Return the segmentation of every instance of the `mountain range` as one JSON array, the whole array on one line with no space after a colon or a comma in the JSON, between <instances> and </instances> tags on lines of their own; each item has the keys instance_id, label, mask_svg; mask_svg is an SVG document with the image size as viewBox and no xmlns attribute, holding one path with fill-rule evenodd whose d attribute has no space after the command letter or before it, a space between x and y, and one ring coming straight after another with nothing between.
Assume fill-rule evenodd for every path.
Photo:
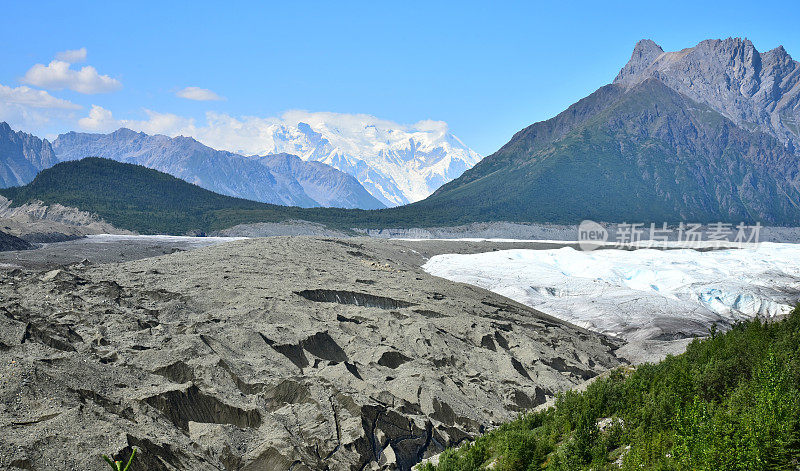
<instances>
[{"instance_id":1,"label":"mountain range","mask_svg":"<svg viewBox=\"0 0 800 471\"><path fill-rule=\"evenodd\" d=\"M148 135L123 128L109 134L68 133L60 135L53 142L19 131L12 130L7 123L0 123L0 187L19 186L31 182L38 172L51 167L59 162L95 156L142 165L165 172L218 193L267 203L305 207L315 206L371 209L384 208L383 204L369 194L354 177L319 162L306 162L294 155L276 154L250 158L229 152L212 149L191 138L181 136L173 138L162 135Z\"/></svg>"},{"instance_id":2,"label":"mountain range","mask_svg":"<svg viewBox=\"0 0 800 471\"><path fill-rule=\"evenodd\" d=\"M77 160L89 156L103 157L123 162L137 164L164 172L220 194L275 204L305 207L325 206L372 209L385 206L369 194L354 177L326 165L314 162L306 162L293 155L282 154L251 158L225 151L216 150L204 145L192 138L181 136L173 138L162 135L150 135L123 128L109 134L93 134L72 132L60 135L51 145L59 161Z\"/></svg>"},{"instance_id":3,"label":"mountain range","mask_svg":"<svg viewBox=\"0 0 800 471\"><path fill-rule=\"evenodd\" d=\"M365 115L343 116L330 113L295 113L286 115L283 120L260 129L258 136L244 144L247 148L235 150L239 153L264 155L282 153L297 155L304 160L322 162L356 177L369 192L388 207L402 205L424 199L443 184L456 178L482 158L448 131L446 123L427 121L404 127Z\"/></svg>"},{"instance_id":4,"label":"mountain range","mask_svg":"<svg viewBox=\"0 0 800 471\"><path fill-rule=\"evenodd\" d=\"M95 156L142 165L165 172L218 193L263 202L304 207L334 207L368 209L396 206L423 199L443 184L457 177L480 160L480 156L451 134L444 123L432 121L403 126L364 115L338 115L331 113L312 113L302 116L305 121L285 120L262 129L251 139L247 137L236 152L214 149L190 137L178 136L150 135L124 128L107 134L69 132L58 136L52 143L22 132L14 132L5 122L0 129L0 186L26 185L41 170L63 161ZM205 140L223 146L231 144L228 140L204 136Z\"/></svg>"},{"instance_id":5,"label":"mountain range","mask_svg":"<svg viewBox=\"0 0 800 471\"><path fill-rule=\"evenodd\" d=\"M634 222L759 223L771 225L800 226L800 156L797 127L800 66L781 47L760 54L747 39L731 38L724 40L710 40L678 52L665 52L650 39L638 42L629 61L614 80L551 119L533 124L515 134L507 144L419 202L374 211L270 209L269 215L238 211L235 223L302 219L349 228L431 227L493 221L562 223L571 224L586 219L609 222ZM192 222L202 230L213 219L216 229L233 220L220 219L218 212ZM29 199L45 194L50 202L61 202L41 185L36 191L19 192ZM170 208L170 201L163 201L161 207ZM300 127L311 137L311 128ZM63 155L56 144L56 155Z\"/></svg>"}]
</instances>

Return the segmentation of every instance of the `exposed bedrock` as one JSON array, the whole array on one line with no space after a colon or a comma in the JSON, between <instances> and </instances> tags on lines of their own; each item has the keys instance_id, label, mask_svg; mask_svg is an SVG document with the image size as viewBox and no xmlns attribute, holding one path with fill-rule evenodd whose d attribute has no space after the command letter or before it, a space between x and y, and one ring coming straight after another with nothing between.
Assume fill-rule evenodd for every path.
<instances>
[{"instance_id":1,"label":"exposed bedrock","mask_svg":"<svg viewBox=\"0 0 800 471\"><path fill-rule=\"evenodd\" d=\"M566 324L484 290L430 276L419 268L424 258L409 242L361 239L346 241L296 237L241 241L122 264L73 266L47 272L17 270L0 273L0 469L102 469L101 452L126 457L135 446L142 469L319 470L409 469L413 464L543 403L554 395L622 362L614 355L619 343Z\"/></svg>"}]
</instances>

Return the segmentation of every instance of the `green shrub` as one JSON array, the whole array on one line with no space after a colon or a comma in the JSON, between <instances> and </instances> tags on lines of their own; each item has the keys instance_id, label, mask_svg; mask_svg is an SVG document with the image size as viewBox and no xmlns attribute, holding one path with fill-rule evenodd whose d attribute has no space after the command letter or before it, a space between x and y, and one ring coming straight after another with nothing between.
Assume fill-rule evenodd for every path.
<instances>
[{"instance_id":1,"label":"green shrub","mask_svg":"<svg viewBox=\"0 0 800 471\"><path fill-rule=\"evenodd\" d=\"M115 461L107 455L102 455L102 457L109 465L114 471L129 471L137 451L134 447L129 458L126 465L123 467L123 461Z\"/></svg>"},{"instance_id":2,"label":"green shrub","mask_svg":"<svg viewBox=\"0 0 800 471\"><path fill-rule=\"evenodd\" d=\"M429 466L427 470L480 470L489 465L498 470L658 469L669 470L751 470L796 469L800 463L800 311L798 307L783 321L767 324L756 320L737 324L729 331L691 342L685 353L654 364L641 365L631 373L620 369L593 383L583 392L565 392L557 398L555 407L543 412L527 414L478 438L475 442L444 453L438 466ZM597 421L612 417L610 424L601 430Z\"/></svg>"}]
</instances>

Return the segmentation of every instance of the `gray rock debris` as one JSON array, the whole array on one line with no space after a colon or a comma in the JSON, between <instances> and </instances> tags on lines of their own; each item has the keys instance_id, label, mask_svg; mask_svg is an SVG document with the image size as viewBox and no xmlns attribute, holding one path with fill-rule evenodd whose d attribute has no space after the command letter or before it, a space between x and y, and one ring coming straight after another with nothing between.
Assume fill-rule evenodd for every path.
<instances>
[{"instance_id":1,"label":"gray rock debris","mask_svg":"<svg viewBox=\"0 0 800 471\"><path fill-rule=\"evenodd\" d=\"M130 231L117 229L96 215L72 207L68 207L58 204L46 205L39 201L30 202L17 206L13 206L13 202L0 195L0 229L8 233L34 243L58 242L82 237L91 234L134 234Z\"/></svg>"},{"instance_id":2,"label":"gray rock debris","mask_svg":"<svg viewBox=\"0 0 800 471\"><path fill-rule=\"evenodd\" d=\"M367 239L329 239L294 237L241 241L122 264L72 266L48 273L19 270L0 273L0 469L101 469L100 452L126 456L134 446L141 450L137 469L293 469L403 469L502 422L595 375L619 365L616 342L559 321L484 290L435 278L419 270L426 249L420 243ZM427 241L428 252L441 244Z\"/></svg>"},{"instance_id":3,"label":"gray rock debris","mask_svg":"<svg viewBox=\"0 0 800 471\"><path fill-rule=\"evenodd\" d=\"M8 234L4 232L0 231L0 251L11 251L26 250L32 248L31 244L24 240L12 235Z\"/></svg>"}]
</instances>

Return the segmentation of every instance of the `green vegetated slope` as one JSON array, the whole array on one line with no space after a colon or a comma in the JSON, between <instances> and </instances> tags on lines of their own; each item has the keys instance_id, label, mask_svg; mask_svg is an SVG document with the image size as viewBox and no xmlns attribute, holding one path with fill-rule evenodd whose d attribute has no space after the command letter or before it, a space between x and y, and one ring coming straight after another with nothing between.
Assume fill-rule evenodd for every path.
<instances>
[{"instance_id":1,"label":"green vegetated slope","mask_svg":"<svg viewBox=\"0 0 800 471\"><path fill-rule=\"evenodd\" d=\"M91 157L75 161L63 162L40 172L32 182L24 186L0 189L0 194L11 200L17 206L33 201L74 207L97 215L117 227L145 234L181 234L213 231L245 223L303 220L320 223L338 229L398 227L415 227L419 225L442 224L443 218L415 207L369 210L329 208L303 208L262 203L218 194L169 175L143 166L119 162L103 158Z\"/></svg>"},{"instance_id":2,"label":"green vegetated slope","mask_svg":"<svg viewBox=\"0 0 800 471\"><path fill-rule=\"evenodd\" d=\"M800 309L796 309L786 320L771 324L762 324L757 320L736 325L731 331L692 342L685 353L654 364L641 365L634 370L619 369L593 383L583 392L567 392L559 397L554 408L525 415L457 449L445 451L438 466L424 466L429 471L494 469L501 470L661 469L666 470L755 470L796 469L800 464Z\"/></svg>"},{"instance_id":3,"label":"green vegetated slope","mask_svg":"<svg viewBox=\"0 0 800 471\"><path fill-rule=\"evenodd\" d=\"M183 234L192 231L205 232L232 226L243 222L266 221L281 221L303 217L322 220L335 219L340 210L332 209L321 211L319 207L313 210L268 204L217 194L161 172L141 166L100 158L87 158L82 160L61 163L43 171L28 185L0 190L0 194L12 200L15 206L36 200L49 204L58 203L96 214L115 226L144 233Z\"/></svg>"}]
</instances>

